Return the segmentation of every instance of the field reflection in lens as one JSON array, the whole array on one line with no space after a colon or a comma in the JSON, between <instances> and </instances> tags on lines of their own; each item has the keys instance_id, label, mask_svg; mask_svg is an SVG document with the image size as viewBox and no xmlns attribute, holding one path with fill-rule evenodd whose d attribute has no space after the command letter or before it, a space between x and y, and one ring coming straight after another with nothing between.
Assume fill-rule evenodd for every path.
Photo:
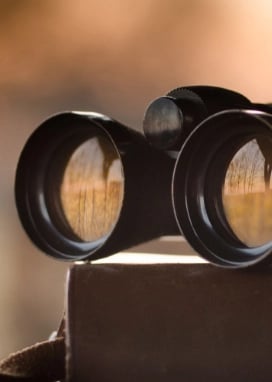
<instances>
[{"instance_id":1,"label":"field reflection in lens","mask_svg":"<svg viewBox=\"0 0 272 382\"><path fill-rule=\"evenodd\" d=\"M233 157L229 164L226 174L223 189L223 204L227 220L229 225L239 240L240 240L249 247L253 247L262 245L272 240L272 193L270 181L272 166L272 141L268 138L263 136L259 136L245 143Z\"/></svg>"},{"instance_id":2,"label":"field reflection in lens","mask_svg":"<svg viewBox=\"0 0 272 382\"><path fill-rule=\"evenodd\" d=\"M94 241L103 238L111 232L115 225L119 215L123 199L124 183L121 160L112 142L106 136L97 136L87 140L76 149L71 156L64 171L62 182L60 186L60 201L63 213L73 233L83 241Z\"/></svg>"}]
</instances>

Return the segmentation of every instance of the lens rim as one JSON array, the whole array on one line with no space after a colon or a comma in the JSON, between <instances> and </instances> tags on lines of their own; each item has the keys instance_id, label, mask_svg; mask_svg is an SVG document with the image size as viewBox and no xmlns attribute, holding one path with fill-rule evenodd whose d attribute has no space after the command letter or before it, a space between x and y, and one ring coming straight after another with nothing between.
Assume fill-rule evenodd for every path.
<instances>
[{"instance_id":1,"label":"lens rim","mask_svg":"<svg viewBox=\"0 0 272 382\"><path fill-rule=\"evenodd\" d=\"M15 183L15 198L18 212L24 227L33 242L43 251L51 256L66 260L82 260L91 258L93 253L97 251L108 239L114 231L120 217L124 199L125 189L125 180L122 156L112 133L113 129L109 132L102 123L107 117L94 113L85 113L68 112L55 115L47 120L36 129L27 142L21 154L17 167ZM50 167L54 167L58 148L65 151L68 157L80 144L93 137L94 129L98 131L111 142L121 163L123 178L123 194L120 207L116 221L111 230L103 237L90 242L80 240L77 235L59 228L54 219L56 218L51 203L56 207L58 203L54 198L50 200L50 185L56 175L50 175ZM123 134L118 131L118 139ZM127 139L126 135L122 138Z\"/></svg>"},{"instance_id":2,"label":"lens rim","mask_svg":"<svg viewBox=\"0 0 272 382\"><path fill-rule=\"evenodd\" d=\"M227 160L231 158L243 140L247 141L249 137L257 133L271 136L272 124L272 118L270 114L254 110L230 110L220 112L208 118L197 126L185 142L179 154L174 170L172 186L172 196L174 211L179 228L193 248L206 259L216 265L229 268L238 268L250 266L263 260L270 254L272 247L272 241L258 247L248 247L236 236L227 221L222 204L222 188L226 172Z\"/></svg>"}]
</instances>

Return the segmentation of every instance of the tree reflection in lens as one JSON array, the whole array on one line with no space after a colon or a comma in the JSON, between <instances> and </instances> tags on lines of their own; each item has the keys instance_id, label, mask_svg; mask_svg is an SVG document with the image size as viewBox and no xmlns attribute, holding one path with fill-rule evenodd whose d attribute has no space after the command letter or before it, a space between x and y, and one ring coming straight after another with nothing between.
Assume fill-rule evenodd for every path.
<instances>
[{"instance_id":1,"label":"tree reflection in lens","mask_svg":"<svg viewBox=\"0 0 272 382\"><path fill-rule=\"evenodd\" d=\"M113 144L105 136L98 136L90 139L79 146L73 153L65 169L60 190L60 199L64 215L72 231L83 241L92 241L100 239L111 232L118 218L122 203L123 197L124 183L121 160Z\"/></svg>"},{"instance_id":2,"label":"tree reflection in lens","mask_svg":"<svg viewBox=\"0 0 272 382\"><path fill-rule=\"evenodd\" d=\"M228 167L223 188L223 204L226 217L231 228L238 238L249 247L259 246L272 240L272 191L270 187L270 183L272 159L272 142L266 137L258 137L245 144L233 157Z\"/></svg>"}]
</instances>

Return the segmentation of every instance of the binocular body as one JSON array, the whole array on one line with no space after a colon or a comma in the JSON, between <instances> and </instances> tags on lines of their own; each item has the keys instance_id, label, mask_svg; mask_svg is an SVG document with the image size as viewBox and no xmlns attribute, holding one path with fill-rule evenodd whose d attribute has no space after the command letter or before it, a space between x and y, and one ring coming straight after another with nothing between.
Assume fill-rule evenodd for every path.
<instances>
[{"instance_id":1,"label":"binocular body","mask_svg":"<svg viewBox=\"0 0 272 382\"><path fill-rule=\"evenodd\" d=\"M197 252L212 263L223 267L236 268L246 267L268 259L272 249L271 235L272 229L272 193L270 186L272 167L272 110L269 105L252 103L241 94L223 88L201 86L176 89L152 102L146 110L143 123L144 135L106 116L91 112L72 112L59 114L48 119L31 135L22 152L17 168L15 189L17 209L23 225L33 242L44 252L60 259L73 260L91 260L103 257L160 236L182 234Z\"/></svg>"},{"instance_id":2,"label":"binocular body","mask_svg":"<svg viewBox=\"0 0 272 382\"><path fill-rule=\"evenodd\" d=\"M16 180L16 202L24 226L29 235L42 251L56 257L71 260L96 259L115 253L142 242L164 235L178 234L178 230L171 204L171 182L174 160L165 153L150 147L142 134L104 116L96 113L81 113L71 112L57 115L49 119L35 131L24 148L19 162Z\"/></svg>"}]
</instances>

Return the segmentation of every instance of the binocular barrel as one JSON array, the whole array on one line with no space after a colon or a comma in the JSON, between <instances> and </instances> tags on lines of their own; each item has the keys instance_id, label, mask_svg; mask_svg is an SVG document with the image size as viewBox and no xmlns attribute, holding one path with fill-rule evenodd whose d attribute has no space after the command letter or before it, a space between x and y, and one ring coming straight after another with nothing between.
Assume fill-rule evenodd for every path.
<instances>
[{"instance_id":1,"label":"binocular barrel","mask_svg":"<svg viewBox=\"0 0 272 382\"><path fill-rule=\"evenodd\" d=\"M150 103L145 113L143 124L145 136L102 114L74 112L59 114L45 121L30 137L23 150L18 164L15 187L17 208L23 225L34 243L43 251L57 258L71 260L98 259L160 236L181 234L201 256L216 265L229 268L247 267L260 262L268 262L272 249L272 192L271 188L272 160L272 106L253 103L242 95L227 89L205 86L193 86L176 89Z\"/></svg>"},{"instance_id":2,"label":"binocular barrel","mask_svg":"<svg viewBox=\"0 0 272 382\"><path fill-rule=\"evenodd\" d=\"M245 267L267 259L272 249L271 241L272 237L272 193L270 189L270 180L272 168L272 124L271 105L254 104L242 95L227 89L205 86L194 86L185 88L178 88L152 102L146 110L143 126L146 137L152 145L162 150L176 152L177 158L173 176L172 187L173 207L180 231L195 250L205 258L216 265L233 268Z\"/></svg>"},{"instance_id":3,"label":"binocular barrel","mask_svg":"<svg viewBox=\"0 0 272 382\"><path fill-rule=\"evenodd\" d=\"M22 153L18 164L15 187L17 207L23 226L33 241L40 249L48 254L61 259L74 260L93 259L103 257L165 234L169 235L178 233L171 201L171 185L174 162L168 155L149 146L143 135L101 114L72 112L57 115L45 121L30 137Z\"/></svg>"},{"instance_id":4,"label":"binocular barrel","mask_svg":"<svg viewBox=\"0 0 272 382\"><path fill-rule=\"evenodd\" d=\"M178 224L185 237L195 250L212 263L227 267L244 267L255 264L266 258L272 251L272 193L270 181L272 166L272 115L261 111L244 110L230 110L218 113L208 118L198 125L181 148L175 167L172 186L174 208Z\"/></svg>"}]
</instances>

